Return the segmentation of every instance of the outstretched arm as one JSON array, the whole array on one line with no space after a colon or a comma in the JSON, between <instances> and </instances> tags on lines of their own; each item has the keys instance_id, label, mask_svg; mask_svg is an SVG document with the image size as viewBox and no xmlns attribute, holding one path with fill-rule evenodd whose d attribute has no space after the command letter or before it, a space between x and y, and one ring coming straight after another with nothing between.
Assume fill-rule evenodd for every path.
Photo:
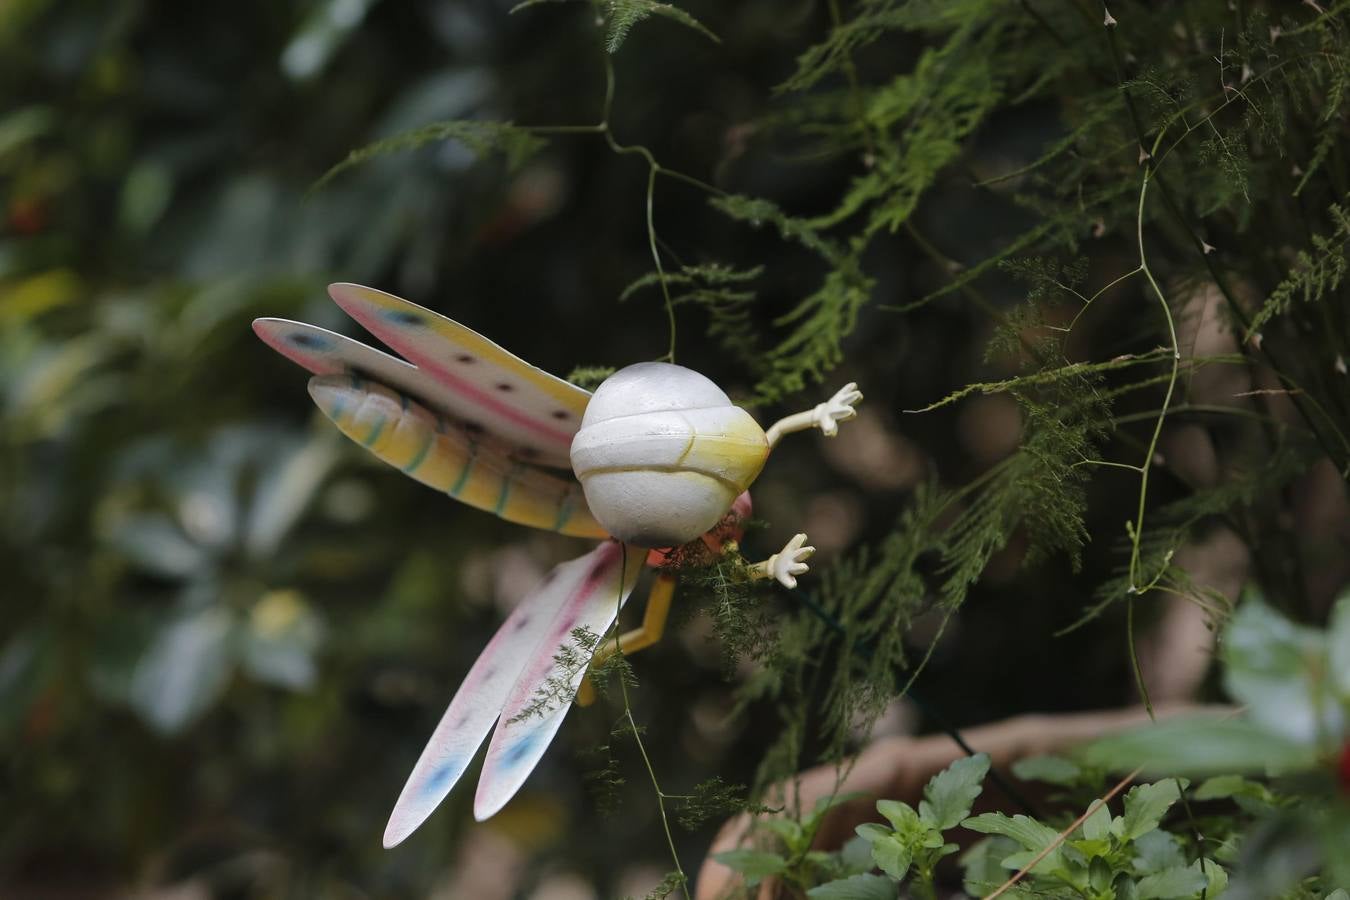
<instances>
[{"instance_id":1,"label":"outstretched arm","mask_svg":"<svg viewBox=\"0 0 1350 900\"><path fill-rule=\"evenodd\" d=\"M851 382L846 385L827 401L817 405L812 410L788 416L773 424L766 433L770 449L786 434L818 427L825 436L832 437L838 432L838 422L847 420L856 416L855 406L863 397L856 384Z\"/></svg>"},{"instance_id":2,"label":"outstretched arm","mask_svg":"<svg viewBox=\"0 0 1350 900\"><path fill-rule=\"evenodd\" d=\"M751 571L756 578L773 578L788 588L795 588L797 584L796 576L806 573L809 568L805 561L816 551L813 546L803 546L808 537L803 533L799 533L792 538L779 553L770 556L767 560L751 565Z\"/></svg>"}]
</instances>

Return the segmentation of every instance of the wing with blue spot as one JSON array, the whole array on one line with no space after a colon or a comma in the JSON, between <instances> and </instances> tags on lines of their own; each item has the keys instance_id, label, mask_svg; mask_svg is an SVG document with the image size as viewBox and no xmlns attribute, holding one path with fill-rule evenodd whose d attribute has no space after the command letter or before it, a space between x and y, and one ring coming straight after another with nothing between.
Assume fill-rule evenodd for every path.
<instances>
[{"instance_id":1,"label":"wing with blue spot","mask_svg":"<svg viewBox=\"0 0 1350 900\"><path fill-rule=\"evenodd\" d=\"M609 540L587 556L559 567L554 573L567 583L567 595L510 692L501 711L501 721L490 742L475 798L474 815L480 822L495 814L514 796L539 761L558 730L585 675L590 656L578 639L580 632L598 637L605 635L637 580L648 551Z\"/></svg>"},{"instance_id":2,"label":"wing with blue spot","mask_svg":"<svg viewBox=\"0 0 1350 900\"><path fill-rule=\"evenodd\" d=\"M457 417L458 394L409 363L322 328L280 319L258 319L253 328L268 345L315 374L308 387L317 406L348 436L382 460L413 478L464 503L492 513L508 521L580 537L603 537L607 534L590 513L579 483L570 475L544 468L537 452L530 446L514 446L480 426Z\"/></svg>"},{"instance_id":3,"label":"wing with blue spot","mask_svg":"<svg viewBox=\"0 0 1350 900\"><path fill-rule=\"evenodd\" d=\"M572 638L573 628L583 625L602 633L607 630L640 573L646 551L607 541L586 555L555 567L538 589L515 608L471 668L430 739L400 795L384 833L384 847L394 847L421 825L461 777L491 728L522 690L532 694L540 673L552 671L555 656ZM515 762L513 785L493 811L513 795L554 735L584 673L585 662L556 685L571 685L570 692L561 689L556 698L558 707L535 719L524 720L525 728L505 723L497 729L512 736L530 736L530 758Z\"/></svg>"}]
</instances>

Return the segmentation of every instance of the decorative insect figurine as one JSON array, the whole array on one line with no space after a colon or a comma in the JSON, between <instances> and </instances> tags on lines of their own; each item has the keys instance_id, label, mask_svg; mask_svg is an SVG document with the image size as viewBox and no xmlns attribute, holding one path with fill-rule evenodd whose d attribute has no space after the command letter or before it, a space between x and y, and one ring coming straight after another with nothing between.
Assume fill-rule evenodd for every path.
<instances>
[{"instance_id":1,"label":"decorative insect figurine","mask_svg":"<svg viewBox=\"0 0 1350 900\"><path fill-rule=\"evenodd\" d=\"M415 479L472 506L524 525L604 541L585 556L559 565L513 610L468 672L415 766L393 810L382 842L392 848L414 831L448 794L492 730L473 809L480 822L499 811L524 783L555 735L570 705L566 700L536 709L539 691L562 684L584 704L590 700L584 667L566 667L559 651L573 643L575 630L606 635L647 560L659 565L662 550L701 540L714 550L739 534L739 524L749 513L748 489L773 448L786 433L815 428L832 437L862 396L851 383L812 410L784 418L765 431L708 378L676 364L649 362L628 366L606 379L593 394L528 364L472 330L425 308L377 290L346 283L329 287L331 298L363 327L405 358L399 358L322 328L282 319L260 318L252 326L264 342L311 372L310 396L343 433ZM673 594L675 577L662 573L650 591L642 627L603 642L596 660L617 651L632 652L660 639ZM779 552L750 570L794 588L813 550L799 533Z\"/></svg>"}]
</instances>

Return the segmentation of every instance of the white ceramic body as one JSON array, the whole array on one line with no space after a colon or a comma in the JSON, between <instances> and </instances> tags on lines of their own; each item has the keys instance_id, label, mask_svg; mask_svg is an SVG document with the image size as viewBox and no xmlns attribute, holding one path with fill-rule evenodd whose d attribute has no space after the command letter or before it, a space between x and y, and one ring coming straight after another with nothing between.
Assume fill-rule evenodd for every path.
<instances>
[{"instance_id":1,"label":"white ceramic body","mask_svg":"<svg viewBox=\"0 0 1350 900\"><path fill-rule=\"evenodd\" d=\"M726 394L705 376L686 368L666 363L640 363L622 369L601 384L589 402L571 448L571 463L583 487L592 514L613 537L643 547L672 547L692 541L716 525L761 470L769 449L764 432L747 412L731 404Z\"/></svg>"}]
</instances>

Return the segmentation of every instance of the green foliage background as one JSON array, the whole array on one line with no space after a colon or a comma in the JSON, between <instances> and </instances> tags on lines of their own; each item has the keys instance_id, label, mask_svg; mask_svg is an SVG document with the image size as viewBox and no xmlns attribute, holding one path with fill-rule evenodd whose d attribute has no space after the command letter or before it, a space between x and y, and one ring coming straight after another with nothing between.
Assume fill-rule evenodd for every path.
<instances>
[{"instance_id":1,"label":"green foliage background","mask_svg":"<svg viewBox=\"0 0 1350 900\"><path fill-rule=\"evenodd\" d=\"M465 868L469 791L461 789L405 848L378 849L385 814L450 694L499 621L494 575L575 555L579 545L524 535L377 466L309 414L301 374L252 338L250 318L278 314L345 329L322 287L334 279L374 284L441 310L555 373L676 354L770 417L811 405L850 379L910 455L874 453L858 466L805 438L784 446L756 487L759 556L824 508L845 509L848 525L800 598L734 588L715 572L690 579L675 638L633 660L632 712L667 792L693 791L713 777L755 787L857 743L856 720L877 714L913 674L928 711L960 726L1016 713L1115 706L1135 696L1131 636L1165 594L1186 596L1222 619L1226 605L1172 563L1184 542L1223 525L1245 542L1265 596L1298 619L1318 620L1347 571L1344 515L1309 530L1294 522L1302 475L1350 467L1346 210L1347 4L1005 2L589 4L342 0L251 5L19 1L0 7L0 398L0 750L4 758L0 885L118 890L192 880L210 895L423 896ZM572 716L519 805L493 826L527 854L520 891L573 872L605 895L647 891L671 865L650 788L614 703ZM1216 291L1233 346L1206 356L1183 345L1166 324L1204 291ZM1144 464L1177 427L1199 428L1222 453L1211 473ZM1252 374L1257 395L1204 404L1191 393L1216 366ZM675 835L686 868L702 854L714 822ZM700 628L755 662L736 674Z\"/></svg>"}]
</instances>

